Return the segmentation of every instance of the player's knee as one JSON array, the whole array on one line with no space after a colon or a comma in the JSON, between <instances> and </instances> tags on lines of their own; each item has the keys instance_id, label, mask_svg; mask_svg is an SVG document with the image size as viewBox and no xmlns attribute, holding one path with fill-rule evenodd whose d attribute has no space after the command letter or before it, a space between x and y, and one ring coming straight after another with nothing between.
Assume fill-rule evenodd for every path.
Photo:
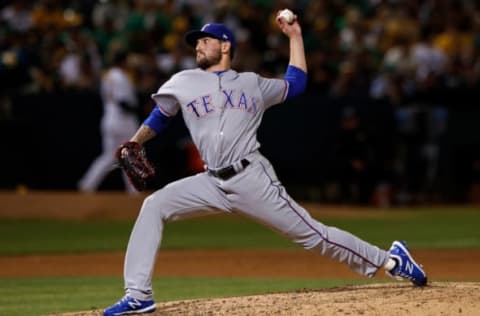
<instances>
[{"instance_id":1,"label":"player's knee","mask_svg":"<svg viewBox=\"0 0 480 316\"><path fill-rule=\"evenodd\" d=\"M159 196L158 192L152 194L145 198L142 205L141 212L144 213L152 213L161 220L163 221L167 220L168 216L167 211L168 209L165 204L162 200L161 196Z\"/></svg>"},{"instance_id":2,"label":"player's knee","mask_svg":"<svg viewBox=\"0 0 480 316\"><path fill-rule=\"evenodd\" d=\"M312 236L309 238L301 238L293 239L293 241L302 247L307 250L310 250L316 247L322 240L316 236Z\"/></svg>"}]
</instances>

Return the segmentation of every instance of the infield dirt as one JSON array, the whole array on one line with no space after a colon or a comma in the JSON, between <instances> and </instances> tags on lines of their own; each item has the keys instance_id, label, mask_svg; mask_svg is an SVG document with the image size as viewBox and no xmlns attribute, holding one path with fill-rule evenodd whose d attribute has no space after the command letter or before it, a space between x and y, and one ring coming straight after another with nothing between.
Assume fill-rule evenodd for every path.
<instances>
[{"instance_id":1,"label":"infield dirt","mask_svg":"<svg viewBox=\"0 0 480 316\"><path fill-rule=\"evenodd\" d=\"M431 315L453 315L472 316L479 315L480 307L480 283L439 283L435 282L424 288L415 288L407 283L389 283L346 287L321 290L289 293L280 293L240 297L180 301L161 303L157 304L157 311L148 315L157 316L172 316L176 315L189 316L211 315L226 316L270 315L293 316L358 315L366 316ZM102 315L100 311L63 314L62 316L97 316Z\"/></svg>"}]
</instances>

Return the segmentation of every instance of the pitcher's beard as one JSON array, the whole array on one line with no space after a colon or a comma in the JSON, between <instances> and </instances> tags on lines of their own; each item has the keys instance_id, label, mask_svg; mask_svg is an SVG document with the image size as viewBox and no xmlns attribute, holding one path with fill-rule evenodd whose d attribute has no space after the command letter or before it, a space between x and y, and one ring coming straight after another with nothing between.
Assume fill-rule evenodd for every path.
<instances>
[{"instance_id":1,"label":"pitcher's beard","mask_svg":"<svg viewBox=\"0 0 480 316\"><path fill-rule=\"evenodd\" d=\"M209 57L203 54L198 57L197 55L196 63L197 61L197 66L202 69L205 70L220 63L221 57L220 51L219 53L214 56L211 56Z\"/></svg>"}]
</instances>

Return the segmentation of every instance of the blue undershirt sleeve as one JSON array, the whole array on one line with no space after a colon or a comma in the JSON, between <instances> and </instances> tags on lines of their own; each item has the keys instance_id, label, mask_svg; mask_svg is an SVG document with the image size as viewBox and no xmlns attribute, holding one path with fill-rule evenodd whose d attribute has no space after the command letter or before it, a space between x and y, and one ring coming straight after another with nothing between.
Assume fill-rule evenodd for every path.
<instances>
[{"instance_id":1,"label":"blue undershirt sleeve","mask_svg":"<svg viewBox=\"0 0 480 316\"><path fill-rule=\"evenodd\" d=\"M288 93L286 99L290 99L301 94L305 91L306 87L307 79L307 73L301 69L292 65L288 65L284 78L289 84L289 88Z\"/></svg>"},{"instance_id":2,"label":"blue undershirt sleeve","mask_svg":"<svg viewBox=\"0 0 480 316\"><path fill-rule=\"evenodd\" d=\"M164 114L159 110L158 106L155 106L155 107L151 112L149 116L144 120L143 124L150 127L152 129L158 134L162 132L167 126L170 121L171 121L173 117L168 116Z\"/></svg>"}]
</instances>

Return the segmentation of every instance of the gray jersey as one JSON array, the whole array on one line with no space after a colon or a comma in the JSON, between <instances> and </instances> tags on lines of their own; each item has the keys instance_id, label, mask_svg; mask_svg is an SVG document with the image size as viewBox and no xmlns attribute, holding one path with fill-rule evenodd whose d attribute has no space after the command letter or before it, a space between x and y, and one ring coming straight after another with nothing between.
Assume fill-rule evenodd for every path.
<instances>
[{"instance_id":1,"label":"gray jersey","mask_svg":"<svg viewBox=\"0 0 480 316\"><path fill-rule=\"evenodd\" d=\"M200 69L182 71L175 75L159 88L158 92L152 96L162 112L169 116L173 116L181 109L184 120L203 159L209 168L215 169L230 165L256 151L260 146L256 136L264 111L271 106L284 101L288 90L288 82L282 79L268 79L251 72L239 73L233 70L229 70L218 74L204 71Z\"/></svg>"}]
</instances>

